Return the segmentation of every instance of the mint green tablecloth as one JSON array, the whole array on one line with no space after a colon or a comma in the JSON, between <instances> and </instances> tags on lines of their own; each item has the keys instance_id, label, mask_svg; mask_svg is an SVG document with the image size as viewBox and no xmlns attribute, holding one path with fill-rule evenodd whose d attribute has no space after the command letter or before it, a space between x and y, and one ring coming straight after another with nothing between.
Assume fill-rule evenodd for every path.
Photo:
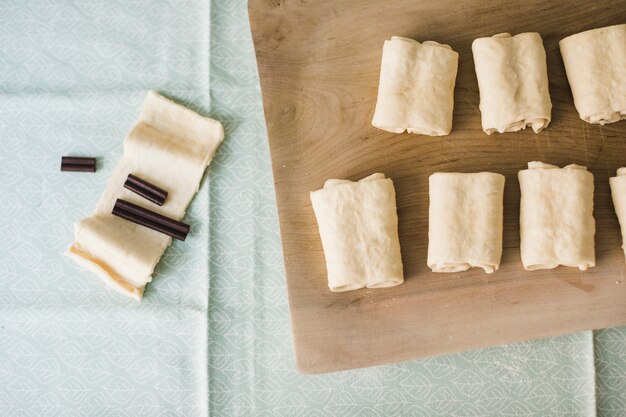
<instances>
[{"instance_id":1,"label":"mint green tablecloth","mask_svg":"<svg viewBox=\"0 0 626 417\"><path fill-rule=\"evenodd\" d=\"M0 416L393 416L494 416L626 416L626 328L584 333L375 368L310 377L295 372L271 170L258 81L245 4L243 0L114 1L0 0ZM90 213L122 151L122 140L137 117L145 92L157 90L223 122L227 135L186 218L193 227L187 242L175 242L158 266L158 273L140 305L107 289L101 282L60 255L72 240L72 222ZM61 154L97 155L100 161L97 174L59 173Z\"/></svg>"}]
</instances>

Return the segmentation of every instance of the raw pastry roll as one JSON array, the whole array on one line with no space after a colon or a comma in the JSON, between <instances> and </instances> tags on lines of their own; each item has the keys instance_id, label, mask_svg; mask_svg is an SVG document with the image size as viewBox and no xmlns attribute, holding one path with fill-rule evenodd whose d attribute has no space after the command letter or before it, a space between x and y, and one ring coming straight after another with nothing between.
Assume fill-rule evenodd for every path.
<instances>
[{"instance_id":1,"label":"raw pastry roll","mask_svg":"<svg viewBox=\"0 0 626 417\"><path fill-rule=\"evenodd\" d=\"M626 255L626 182L626 168L622 167L617 170L617 176L609 179L614 208L618 218L621 230L623 242L622 247L624 250Z\"/></svg>"},{"instance_id":2,"label":"raw pastry roll","mask_svg":"<svg viewBox=\"0 0 626 417\"><path fill-rule=\"evenodd\" d=\"M499 268L502 251L503 207L504 176L494 173L482 172L480 173L435 173L429 177L429 227L428 266L435 272L453 272L464 271L472 267L479 267L490 274Z\"/></svg>"},{"instance_id":3,"label":"raw pastry roll","mask_svg":"<svg viewBox=\"0 0 626 417\"><path fill-rule=\"evenodd\" d=\"M398 234L398 225L394 187L391 179L386 179L384 174L376 173L357 182L329 179L322 189L310 193L310 197L317 220L326 261L328 277L328 285L331 291L338 292L353 290L364 287L373 288L391 287L403 283L403 271Z\"/></svg>"},{"instance_id":4,"label":"raw pastry roll","mask_svg":"<svg viewBox=\"0 0 626 417\"><path fill-rule=\"evenodd\" d=\"M626 118L626 23L582 32L562 39L559 43L568 79L572 92L575 105L581 119L589 123L600 124L612 123Z\"/></svg>"},{"instance_id":5,"label":"raw pastry roll","mask_svg":"<svg viewBox=\"0 0 626 417\"><path fill-rule=\"evenodd\" d=\"M121 198L177 220L182 218L191 200L197 191L203 174L224 136L222 125L217 121L204 117L153 92L149 92L138 122L124 141L124 154L115 169L93 214L75 224L75 240L66 253L70 257L96 274L114 289L137 300L141 299L146 283L151 281L154 268L171 241L169 236L114 216L111 212L117 198ZM168 191L167 201L160 208L122 186L130 172Z\"/></svg>"},{"instance_id":6,"label":"raw pastry roll","mask_svg":"<svg viewBox=\"0 0 626 417\"><path fill-rule=\"evenodd\" d=\"M480 94L480 107L483 130L489 135L495 132L516 132L530 125L536 134L547 127L551 119L551 104L548 87L546 56L541 37L538 33L524 33L512 36L508 33L502 33L490 37L478 38L473 41L472 48Z\"/></svg>"},{"instance_id":7,"label":"raw pastry roll","mask_svg":"<svg viewBox=\"0 0 626 417\"><path fill-rule=\"evenodd\" d=\"M595 222L593 216L593 202L594 184L593 175L582 166L576 165L569 165L561 169L555 166L538 162L529 162L527 170L520 171L518 175L521 191L520 216L521 257L525 270L551 269L560 265L576 267L583 271L595 265L594 237L595 231Z\"/></svg>"},{"instance_id":8,"label":"raw pastry roll","mask_svg":"<svg viewBox=\"0 0 626 417\"><path fill-rule=\"evenodd\" d=\"M394 37L384 42L377 102L372 124L377 128L396 133L404 132L434 136L447 135L451 132L454 100L454 88L458 63L458 54L448 46L432 41L420 43L414 40L400 37Z\"/></svg>"}]
</instances>

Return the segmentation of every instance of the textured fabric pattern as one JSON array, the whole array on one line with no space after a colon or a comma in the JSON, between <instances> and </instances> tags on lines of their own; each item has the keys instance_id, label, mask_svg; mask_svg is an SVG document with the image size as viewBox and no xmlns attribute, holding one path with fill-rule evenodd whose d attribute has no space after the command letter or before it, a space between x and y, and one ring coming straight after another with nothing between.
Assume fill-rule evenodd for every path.
<instances>
[{"instance_id":1,"label":"textured fabric pattern","mask_svg":"<svg viewBox=\"0 0 626 417\"><path fill-rule=\"evenodd\" d=\"M92 212L123 150L123 140L137 118L147 91L154 88L207 115L210 104L208 78L208 26L210 6L206 1L150 2L101 1L81 2L44 1L0 2L0 208L0 251L0 416L147 416L162 415L203 416L207 415L206 318L208 286L208 183L203 184L186 217L193 230L185 242L175 242L158 265L156 276L141 305L108 289L98 278L62 256L73 239L73 223ZM98 171L94 174L59 172L61 155L97 155Z\"/></svg>"},{"instance_id":2,"label":"textured fabric pattern","mask_svg":"<svg viewBox=\"0 0 626 417\"><path fill-rule=\"evenodd\" d=\"M626 329L609 329L499 347L437 358L319 376L301 376L295 370L272 177L261 100L245 1L237 0L147 2L121 0L78 2L57 0L18 2L0 1L0 214L4 221L0 223L0 416L12 416L419 416L595 416L626 415ZM60 255L72 240L72 223L92 211L122 151L122 140L135 121L147 89L153 88L224 124L227 134L187 215L193 229L186 242L175 242L167 251L141 305L117 294ZM59 173L60 156L68 153L100 156L97 174ZM113 45L130 55L118 55L100 45ZM186 54L186 63L175 62L174 54Z\"/></svg>"}]
</instances>

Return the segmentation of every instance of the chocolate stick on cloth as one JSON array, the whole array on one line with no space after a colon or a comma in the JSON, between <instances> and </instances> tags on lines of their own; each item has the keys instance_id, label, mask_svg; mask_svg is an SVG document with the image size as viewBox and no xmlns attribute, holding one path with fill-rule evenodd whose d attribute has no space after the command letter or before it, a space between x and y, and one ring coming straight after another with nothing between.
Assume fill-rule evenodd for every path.
<instances>
[{"instance_id":1,"label":"chocolate stick on cloth","mask_svg":"<svg viewBox=\"0 0 626 417\"><path fill-rule=\"evenodd\" d=\"M62 156L61 171L88 172L96 172L96 158L92 157L82 157Z\"/></svg>"},{"instance_id":2,"label":"chocolate stick on cloth","mask_svg":"<svg viewBox=\"0 0 626 417\"><path fill-rule=\"evenodd\" d=\"M92 215L75 223L75 239L66 253L69 257L92 271L114 289L139 301L142 297L146 283L151 281L154 269L166 248L171 244L171 237L113 215L112 211L116 200L120 198L134 204L142 204L146 200L123 186L130 173L155 182L169 191L167 204L159 208L159 214L178 220L182 219L190 202L197 191L204 172L224 137L223 126L217 121L204 117L153 92L149 92L139 119L125 140L123 156L114 170L101 198Z\"/></svg>"}]
</instances>

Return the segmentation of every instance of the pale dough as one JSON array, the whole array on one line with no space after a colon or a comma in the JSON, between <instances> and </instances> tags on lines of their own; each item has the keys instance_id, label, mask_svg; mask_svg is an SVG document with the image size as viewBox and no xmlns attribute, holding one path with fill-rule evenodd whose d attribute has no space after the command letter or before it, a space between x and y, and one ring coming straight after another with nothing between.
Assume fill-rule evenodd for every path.
<instances>
[{"instance_id":1,"label":"pale dough","mask_svg":"<svg viewBox=\"0 0 626 417\"><path fill-rule=\"evenodd\" d=\"M317 220L326 262L329 288L334 292L354 290L364 287L373 288L381 288L395 286L403 283L403 271L398 234L398 223L395 198L395 190L391 179L386 179L383 174L377 173L356 182L341 180L327 180L323 189L311 192L310 197Z\"/></svg>"},{"instance_id":2,"label":"pale dough","mask_svg":"<svg viewBox=\"0 0 626 417\"><path fill-rule=\"evenodd\" d=\"M548 87L546 56L541 37L538 33L524 33L512 36L506 32L489 37L479 38L473 41L472 48L480 94L480 107L483 130L489 135L495 132L516 132L530 125L536 134L547 127L551 119L551 104Z\"/></svg>"},{"instance_id":3,"label":"pale dough","mask_svg":"<svg viewBox=\"0 0 626 417\"><path fill-rule=\"evenodd\" d=\"M451 132L454 101L454 88L458 63L458 54L448 46L431 41L420 43L414 40L395 36L384 42L377 102L372 124L377 128L396 133L404 132L434 136L447 135Z\"/></svg>"},{"instance_id":4,"label":"pale dough","mask_svg":"<svg viewBox=\"0 0 626 417\"><path fill-rule=\"evenodd\" d=\"M575 105L581 119L589 123L600 124L612 123L626 118L626 23L582 32L562 39L559 43L568 79L572 92Z\"/></svg>"},{"instance_id":5,"label":"pale dough","mask_svg":"<svg viewBox=\"0 0 626 417\"><path fill-rule=\"evenodd\" d=\"M140 300L147 282L151 281L153 271L164 251L171 244L171 237L112 215L111 211L117 198L121 198L177 220L183 219L188 205L197 191L204 172L224 137L222 125L217 121L204 117L153 92L149 92L138 121L125 140L123 156L113 172L105 190L93 214L75 224L75 240L66 253L75 261L93 271L110 286L124 294ZM164 205L160 207L124 188L123 184L130 172L169 192Z\"/></svg>"},{"instance_id":6,"label":"pale dough","mask_svg":"<svg viewBox=\"0 0 626 417\"><path fill-rule=\"evenodd\" d=\"M429 225L428 266L435 272L453 272L464 271L472 267L479 267L489 274L499 269L502 250L504 176L494 173L482 172L480 173L435 173L429 177Z\"/></svg>"},{"instance_id":7,"label":"pale dough","mask_svg":"<svg viewBox=\"0 0 626 417\"><path fill-rule=\"evenodd\" d=\"M622 235L622 248L624 249L626 257L626 178L626 168L622 167L617 170L616 176L609 179L614 208L618 218Z\"/></svg>"},{"instance_id":8,"label":"pale dough","mask_svg":"<svg viewBox=\"0 0 626 417\"><path fill-rule=\"evenodd\" d=\"M594 237L595 231L595 221L593 217L593 204L594 182L593 175L582 166L569 165L561 169L555 166L538 162L530 162L527 170L520 171L518 175L521 193L520 208L520 229L522 262L526 270L551 269L560 265L576 267L583 271L595 265Z\"/></svg>"}]
</instances>

